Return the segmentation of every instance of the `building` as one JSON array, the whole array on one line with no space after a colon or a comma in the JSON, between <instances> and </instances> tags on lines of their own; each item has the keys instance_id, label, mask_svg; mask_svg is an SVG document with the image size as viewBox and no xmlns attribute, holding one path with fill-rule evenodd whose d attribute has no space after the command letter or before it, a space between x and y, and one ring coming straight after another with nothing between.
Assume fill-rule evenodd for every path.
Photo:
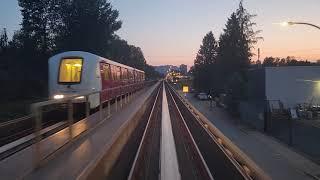
<instances>
[{"instance_id":1,"label":"building","mask_svg":"<svg viewBox=\"0 0 320 180\"><path fill-rule=\"evenodd\" d=\"M167 75L167 73L174 71L179 71L179 67L171 65L161 65L159 66L154 66L155 70L161 74L163 75Z\"/></svg>"},{"instance_id":2,"label":"building","mask_svg":"<svg viewBox=\"0 0 320 180\"><path fill-rule=\"evenodd\" d=\"M259 129L265 129L268 123L264 121L266 112L270 112L281 109L294 109L299 105L305 104L314 105L320 105L320 66L287 66L283 67L267 67L248 70L248 100L245 102L240 102L240 107L241 119L253 125Z\"/></svg>"},{"instance_id":3,"label":"building","mask_svg":"<svg viewBox=\"0 0 320 180\"><path fill-rule=\"evenodd\" d=\"M288 66L284 67L267 67L253 70L249 71L249 98L258 99L264 99L269 101L276 100L281 101L285 108L295 108L298 104L303 103L320 104L320 66Z\"/></svg>"},{"instance_id":4,"label":"building","mask_svg":"<svg viewBox=\"0 0 320 180\"><path fill-rule=\"evenodd\" d=\"M183 64L181 64L179 68L180 71L183 75L187 75L188 70L187 69L187 65Z\"/></svg>"}]
</instances>

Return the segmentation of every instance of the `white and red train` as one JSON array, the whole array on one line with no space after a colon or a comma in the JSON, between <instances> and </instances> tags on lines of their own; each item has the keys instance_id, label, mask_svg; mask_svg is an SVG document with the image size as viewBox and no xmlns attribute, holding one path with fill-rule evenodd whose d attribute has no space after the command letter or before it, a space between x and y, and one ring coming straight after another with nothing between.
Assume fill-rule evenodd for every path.
<instances>
[{"instance_id":1,"label":"white and red train","mask_svg":"<svg viewBox=\"0 0 320 180\"><path fill-rule=\"evenodd\" d=\"M49 95L51 99L62 99L69 96L80 95L93 92L102 91L101 96L98 94L94 94L89 96L90 107L92 108L97 107L100 103L100 101L104 102L129 92L134 91L142 87L145 77L144 71L139 70L104 58L87 52L77 51L70 51L55 55L49 59ZM77 102L84 102L84 95L77 98Z\"/></svg>"}]
</instances>

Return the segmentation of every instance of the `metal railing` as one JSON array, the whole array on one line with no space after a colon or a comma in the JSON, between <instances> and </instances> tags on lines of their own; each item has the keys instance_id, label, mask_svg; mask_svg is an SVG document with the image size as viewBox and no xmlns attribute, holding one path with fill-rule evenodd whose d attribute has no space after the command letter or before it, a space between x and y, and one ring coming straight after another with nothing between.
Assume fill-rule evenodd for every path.
<instances>
[{"instance_id":1,"label":"metal railing","mask_svg":"<svg viewBox=\"0 0 320 180\"><path fill-rule=\"evenodd\" d=\"M42 161L48 157L46 156L42 158L41 146L40 142L42 138L41 136L42 122L42 111L44 107L56 104L67 104L67 111L68 117L67 119L69 135L67 142L62 145L63 146L69 143L79 135L83 132L75 136L74 136L72 127L74 122L73 115L74 114L73 103L77 101L79 97L84 98L85 108L85 114L87 119L90 115L90 106L89 102L91 97L95 96L99 98L99 103L97 107L99 108L98 114L99 122L111 117L111 100L115 100L115 112L116 112L123 107L123 104L127 104L132 99L133 93L140 89L153 83L155 81L147 81L149 82L144 82L127 85L108 89L100 91L96 91L69 96L62 99L56 99L35 103L31 105L31 113L34 118L35 122L35 129L34 133L35 137L34 152L34 166L35 168L40 166ZM107 103L107 111L104 115L103 105ZM118 106L118 98L120 103ZM87 131L90 127L84 130Z\"/></svg>"}]
</instances>

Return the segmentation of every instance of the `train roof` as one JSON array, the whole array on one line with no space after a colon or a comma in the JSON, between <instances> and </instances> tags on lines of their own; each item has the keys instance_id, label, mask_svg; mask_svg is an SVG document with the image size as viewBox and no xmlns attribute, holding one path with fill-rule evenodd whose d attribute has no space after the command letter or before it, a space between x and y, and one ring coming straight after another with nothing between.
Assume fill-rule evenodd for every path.
<instances>
[{"instance_id":1,"label":"train roof","mask_svg":"<svg viewBox=\"0 0 320 180\"><path fill-rule=\"evenodd\" d=\"M109 64L110 64L126 68L132 70L133 70L144 73L144 71L128 66L111 60L99 56L88 52L82 51L69 51L61 53L55 55L51 57L50 57L49 61L54 61L58 59L60 60L61 58L68 57L80 57L86 59L93 59L89 61L97 63L103 61Z\"/></svg>"}]
</instances>

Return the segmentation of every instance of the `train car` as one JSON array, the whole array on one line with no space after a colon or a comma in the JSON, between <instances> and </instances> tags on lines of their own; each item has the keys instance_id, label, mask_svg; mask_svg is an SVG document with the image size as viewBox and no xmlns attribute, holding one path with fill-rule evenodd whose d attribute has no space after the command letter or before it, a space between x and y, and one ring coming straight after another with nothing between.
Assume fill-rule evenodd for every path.
<instances>
[{"instance_id":1,"label":"train car","mask_svg":"<svg viewBox=\"0 0 320 180\"><path fill-rule=\"evenodd\" d=\"M145 75L144 71L139 70L87 52L77 51L70 51L57 54L49 59L49 93L50 99L62 99L69 96L86 94L91 92L102 91L101 96L98 94L93 94L89 96L90 107L93 108L97 107L100 103L100 101L104 102L129 92L134 91L142 87L142 84L145 79ZM74 101L77 103L81 103L85 101L85 96L80 96Z\"/></svg>"}]
</instances>

